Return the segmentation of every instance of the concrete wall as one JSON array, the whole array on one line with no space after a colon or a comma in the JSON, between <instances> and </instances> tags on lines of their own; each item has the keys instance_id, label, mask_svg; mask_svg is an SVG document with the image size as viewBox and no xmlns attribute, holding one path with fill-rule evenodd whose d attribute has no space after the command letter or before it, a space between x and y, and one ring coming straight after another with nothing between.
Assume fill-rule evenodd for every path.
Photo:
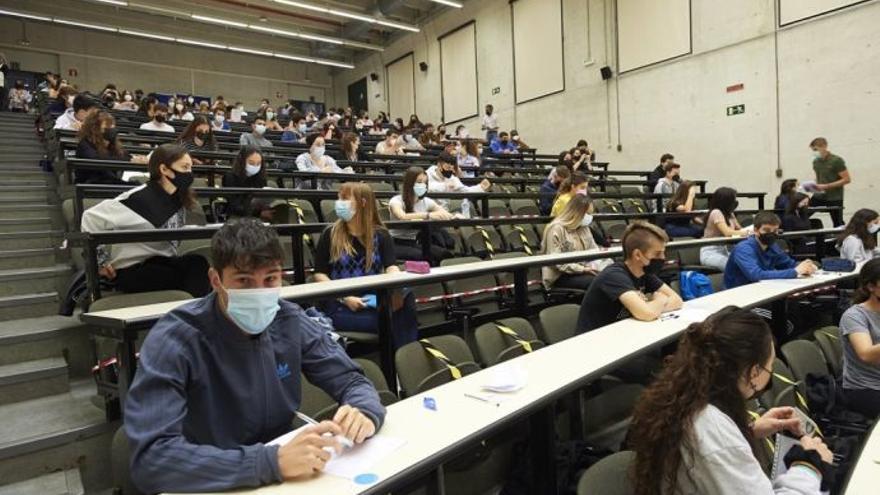
<instances>
[{"instance_id":1,"label":"concrete wall","mask_svg":"<svg viewBox=\"0 0 880 495\"><path fill-rule=\"evenodd\" d=\"M387 110L384 64L412 50L416 61L429 63L428 72L416 72L416 108L423 121L437 121L441 113L438 36L470 20L476 20L480 104L494 103L502 128L517 128L527 142L550 153L573 145L578 138L587 138L601 157L624 169L644 169L654 164L661 153L671 151L684 166L684 175L710 179L710 188L731 184L740 190L776 192L782 179L775 176L776 167L781 165L783 177L811 178L812 174L808 142L819 134L829 138L832 150L847 159L855 183L847 188L847 208L875 205L871 196L878 178L874 161L879 154L880 100L875 91L880 74L880 1L871 1L776 30L775 0L692 0L692 55L621 74L609 83L601 80L598 68L608 65L615 68L614 0L563 0L566 91L520 105L514 105L510 14L507 0L470 0L462 10L450 10L424 26L422 32L397 39L385 52L358 61L354 71L342 71L334 77L335 104L347 103L347 85L375 71L381 80L369 83L370 113ZM727 117L726 106L745 103L745 114ZM478 118L463 122L474 133L479 131ZM744 90L727 94L726 87L742 82ZM491 95L496 86L501 94Z\"/></svg>"},{"instance_id":2,"label":"concrete wall","mask_svg":"<svg viewBox=\"0 0 880 495\"><path fill-rule=\"evenodd\" d=\"M78 76L69 78L78 88L99 91L109 82L115 82L119 88L166 92L187 92L214 97L221 94L228 100L241 100L248 107L255 107L261 98L267 97L279 105L288 98L305 99L313 95L318 102L331 96L332 77L326 67L270 58L197 47L37 22L26 22L27 35L30 45L26 47L17 43L22 37L22 20L0 17L0 49L10 61L19 61L22 69L35 71L56 70L66 77L70 68L77 68Z\"/></svg>"}]
</instances>

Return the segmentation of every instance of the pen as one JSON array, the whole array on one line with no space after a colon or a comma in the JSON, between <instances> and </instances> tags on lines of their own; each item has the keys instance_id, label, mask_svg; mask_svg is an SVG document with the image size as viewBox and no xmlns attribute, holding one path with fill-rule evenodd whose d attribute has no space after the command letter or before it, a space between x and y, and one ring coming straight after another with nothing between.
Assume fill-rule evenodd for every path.
<instances>
[{"instance_id":1,"label":"pen","mask_svg":"<svg viewBox=\"0 0 880 495\"><path fill-rule=\"evenodd\" d=\"M478 400L486 403L493 404L497 407L499 407L501 402L493 401L485 397L480 396L468 393L464 393L465 397L466 397Z\"/></svg>"},{"instance_id":2,"label":"pen","mask_svg":"<svg viewBox=\"0 0 880 495\"><path fill-rule=\"evenodd\" d=\"M295 415L301 420L310 425L318 425L319 422L305 414L299 411L295 411ZM336 435L336 439L346 448L352 448L354 445L352 441L343 435Z\"/></svg>"}]
</instances>

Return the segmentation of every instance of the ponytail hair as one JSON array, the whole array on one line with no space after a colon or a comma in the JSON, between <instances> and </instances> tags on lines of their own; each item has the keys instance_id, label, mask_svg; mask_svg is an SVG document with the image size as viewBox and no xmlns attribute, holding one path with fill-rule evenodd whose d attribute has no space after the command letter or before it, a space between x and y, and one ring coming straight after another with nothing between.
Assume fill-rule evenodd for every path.
<instances>
[{"instance_id":1,"label":"ponytail hair","mask_svg":"<svg viewBox=\"0 0 880 495\"><path fill-rule=\"evenodd\" d=\"M875 258L865 263L859 274L859 286L856 290L853 296L853 303L860 304L871 298L871 292L867 285L872 285L876 286L880 285L880 258Z\"/></svg>"}]
</instances>

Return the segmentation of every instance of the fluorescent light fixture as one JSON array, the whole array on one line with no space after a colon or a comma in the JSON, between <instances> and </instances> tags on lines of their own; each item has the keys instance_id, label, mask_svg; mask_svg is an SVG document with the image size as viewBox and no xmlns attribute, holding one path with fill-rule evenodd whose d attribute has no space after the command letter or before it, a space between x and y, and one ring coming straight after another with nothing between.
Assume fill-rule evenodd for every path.
<instances>
[{"instance_id":1,"label":"fluorescent light fixture","mask_svg":"<svg viewBox=\"0 0 880 495\"><path fill-rule=\"evenodd\" d=\"M373 17L368 16L351 12L334 9L329 9L328 13L339 16L349 18L366 22L371 23L376 23L377 19Z\"/></svg>"},{"instance_id":2,"label":"fluorescent light fixture","mask_svg":"<svg viewBox=\"0 0 880 495\"><path fill-rule=\"evenodd\" d=\"M331 66L349 69L354 69L354 66L350 64L340 62L336 62L324 60L316 60L315 62L321 65Z\"/></svg>"},{"instance_id":3,"label":"fluorescent light fixture","mask_svg":"<svg viewBox=\"0 0 880 495\"><path fill-rule=\"evenodd\" d=\"M289 0L274 0L275 2L291 6L324 13L331 13L331 10L324 7L319 6L301 2Z\"/></svg>"},{"instance_id":4,"label":"fluorescent light fixture","mask_svg":"<svg viewBox=\"0 0 880 495\"><path fill-rule=\"evenodd\" d=\"M269 51L265 51L246 48L237 47L233 46L228 46L227 49L231 51L250 54L271 57L273 56L273 52Z\"/></svg>"},{"instance_id":5,"label":"fluorescent light fixture","mask_svg":"<svg viewBox=\"0 0 880 495\"><path fill-rule=\"evenodd\" d=\"M452 7L458 8L462 8L464 6L460 3L455 1L447 0L430 0L436 3Z\"/></svg>"},{"instance_id":6,"label":"fluorescent light fixture","mask_svg":"<svg viewBox=\"0 0 880 495\"><path fill-rule=\"evenodd\" d=\"M51 22L52 21L51 17L48 17L19 12L11 11L0 9L0 15L5 15L35 20L47 22Z\"/></svg>"},{"instance_id":7,"label":"fluorescent light fixture","mask_svg":"<svg viewBox=\"0 0 880 495\"><path fill-rule=\"evenodd\" d=\"M189 13L176 10L158 7L149 4L133 3L129 2L129 7L138 8L161 13L167 15L177 17L186 18L190 16Z\"/></svg>"},{"instance_id":8,"label":"fluorescent light fixture","mask_svg":"<svg viewBox=\"0 0 880 495\"><path fill-rule=\"evenodd\" d=\"M271 0L277 3L290 6L352 19L374 24L378 24L394 28L415 32L419 32L419 28L415 26L411 25L382 20L376 17L345 10L330 8L294 0ZM457 3L449 0L446 0L450 6ZM458 7L462 7L459 3Z\"/></svg>"},{"instance_id":9,"label":"fluorescent light fixture","mask_svg":"<svg viewBox=\"0 0 880 495\"><path fill-rule=\"evenodd\" d=\"M116 32L118 28L79 22L56 18L53 18L53 21L57 23L79 27L90 29L112 32Z\"/></svg>"},{"instance_id":10,"label":"fluorescent light fixture","mask_svg":"<svg viewBox=\"0 0 880 495\"><path fill-rule=\"evenodd\" d=\"M241 28L246 28L249 26L245 23L239 22L222 19L206 16L191 14L191 18L197 20L205 22L212 23Z\"/></svg>"},{"instance_id":11,"label":"fluorescent light fixture","mask_svg":"<svg viewBox=\"0 0 880 495\"><path fill-rule=\"evenodd\" d=\"M120 34L124 34L129 35L141 37L153 39L165 41L174 42L175 38L170 36L166 36L129 30L120 28L118 31Z\"/></svg>"},{"instance_id":12,"label":"fluorescent light fixture","mask_svg":"<svg viewBox=\"0 0 880 495\"><path fill-rule=\"evenodd\" d=\"M319 41L333 44L342 45L346 44L343 41L335 39L325 38L321 36L317 36L303 33L296 35L301 38L315 41Z\"/></svg>"},{"instance_id":13,"label":"fluorescent light fixture","mask_svg":"<svg viewBox=\"0 0 880 495\"><path fill-rule=\"evenodd\" d=\"M315 63L319 61L311 58L299 56L291 55L280 53L275 53L274 55L275 57L290 60Z\"/></svg>"},{"instance_id":14,"label":"fluorescent light fixture","mask_svg":"<svg viewBox=\"0 0 880 495\"><path fill-rule=\"evenodd\" d=\"M251 24L248 28L258 31L274 34L285 36L293 37L297 37L300 35L295 32L274 28Z\"/></svg>"},{"instance_id":15,"label":"fluorescent light fixture","mask_svg":"<svg viewBox=\"0 0 880 495\"><path fill-rule=\"evenodd\" d=\"M376 23L385 26L413 32L420 32L419 28L412 26L384 20L377 20Z\"/></svg>"},{"instance_id":16,"label":"fluorescent light fixture","mask_svg":"<svg viewBox=\"0 0 880 495\"><path fill-rule=\"evenodd\" d=\"M184 38L176 38L176 42L191 45L200 46L212 48L222 49L226 49L227 47L226 45L207 42L197 40L193 40Z\"/></svg>"},{"instance_id":17,"label":"fluorescent light fixture","mask_svg":"<svg viewBox=\"0 0 880 495\"><path fill-rule=\"evenodd\" d=\"M119 0L92 0L101 3L109 4L119 6L128 6L128 2Z\"/></svg>"},{"instance_id":18,"label":"fluorescent light fixture","mask_svg":"<svg viewBox=\"0 0 880 495\"><path fill-rule=\"evenodd\" d=\"M348 46L377 51L384 51L383 47L375 45L342 39L292 31L271 27L263 26L255 24L251 24L247 26L253 30L271 34L295 38L298 38L324 42L336 45Z\"/></svg>"}]
</instances>

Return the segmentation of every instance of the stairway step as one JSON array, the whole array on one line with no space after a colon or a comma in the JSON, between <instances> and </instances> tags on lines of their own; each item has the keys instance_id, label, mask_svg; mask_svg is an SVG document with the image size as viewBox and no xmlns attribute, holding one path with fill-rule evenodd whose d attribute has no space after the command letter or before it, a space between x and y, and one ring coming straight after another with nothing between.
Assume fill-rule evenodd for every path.
<instances>
[{"instance_id":1,"label":"stairway step","mask_svg":"<svg viewBox=\"0 0 880 495\"><path fill-rule=\"evenodd\" d=\"M4 485L0 486L0 495L83 495L85 492L78 468L72 468L39 476L8 485Z\"/></svg>"},{"instance_id":2,"label":"stairway step","mask_svg":"<svg viewBox=\"0 0 880 495\"><path fill-rule=\"evenodd\" d=\"M59 213L59 209L57 205L41 204L19 205L4 205L0 204L0 219L10 219L43 218L53 214Z\"/></svg>"},{"instance_id":3,"label":"stairway step","mask_svg":"<svg viewBox=\"0 0 880 495\"><path fill-rule=\"evenodd\" d=\"M40 167L38 159L26 160L10 160L0 156L0 171L2 171L4 175L13 172L38 172L45 173Z\"/></svg>"},{"instance_id":4,"label":"stairway step","mask_svg":"<svg viewBox=\"0 0 880 495\"><path fill-rule=\"evenodd\" d=\"M63 238L63 232L53 230L51 231L17 232L13 233L0 233L0 250L32 249L33 248L55 248L61 245ZM25 206L34 206L32 203ZM1 203L3 198L0 198Z\"/></svg>"},{"instance_id":5,"label":"stairway step","mask_svg":"<svg viewBox=\"0 0 880 495\"><path fill-rule=\"evenodd\" d=\"M63 357L50 357L0 366L0 406L13 403L69 392L68 372L67 363Z\"/></svg>"},{"instance_id":6,"label":"stairway step","mask_svg":"<svg viewBox=\"0 0 880 495\"><path fill-rule=\"evenodd\" d=\"M25 318L30 318L43 317L57 314L59 306L59 294L55 291L50 292L0 297L0 322Z\"/></svg>"},{"instance_id":7,"label":"stairway step","mask_svg":"<svg viewBox=\"0 0 880 495\"><path fill-rule=\"evenodd\" d=\"M48 187L49 176L26 178L19 178L14 176L12 177L6 177L0 180L0 187L12 187L35 186L39 186Z\"/></svg>"},{"instance_id":8,"label":"stairway step","mask_svg":"<svg viewBox=\"0 0 880 495\"><path fill-rule=\"evenodd\" d=\"M54 266L56 264L57 256L56 250L52 248L37 248L33 249L24 249L4 251L0 251L0 270L11 269L18 267L31 267L29 268ZM0 218L0 222L4 221Z\"/></svg>"},{"instance_id":9,"label":"stairway step","mask_svg":"<svg viewBox=\"0 0 880 495\"><path fill-rule=\"evenodd\" d=\"M32 360L54 357L64 354L68 356L71 373L82 373L93 364L90 356L80 356L84 353L79 348L89 348L87 328L76 315L68 317L55 315L31 318L20 317L10 321L0 321L0 366ZM57 305L53 296L52 303L57 310Z\"/></svg>"},{"instance_id":10,"label":"stairway step","mask_svg":"<svg viewBox=\"0 0 880 495\"><path fill-rule=\"evenodd\" d=\"M0 271L0 297L31 294L36 293L46 293L59 290L68 283L72 270L70 266L61 264L48 267L8 269Z\"/></svg>"},{"instance_id":11,"label":"stairway step","mask_svg":"<svg viewBox=\"0 0 880 495\"><path fill-rule=\"evenodd\" d=\"M0 233L25 232L39 230L51 230L51 218L47 217L38 217L36 218L0 219Z\"/></svg>"}]
</instances>

